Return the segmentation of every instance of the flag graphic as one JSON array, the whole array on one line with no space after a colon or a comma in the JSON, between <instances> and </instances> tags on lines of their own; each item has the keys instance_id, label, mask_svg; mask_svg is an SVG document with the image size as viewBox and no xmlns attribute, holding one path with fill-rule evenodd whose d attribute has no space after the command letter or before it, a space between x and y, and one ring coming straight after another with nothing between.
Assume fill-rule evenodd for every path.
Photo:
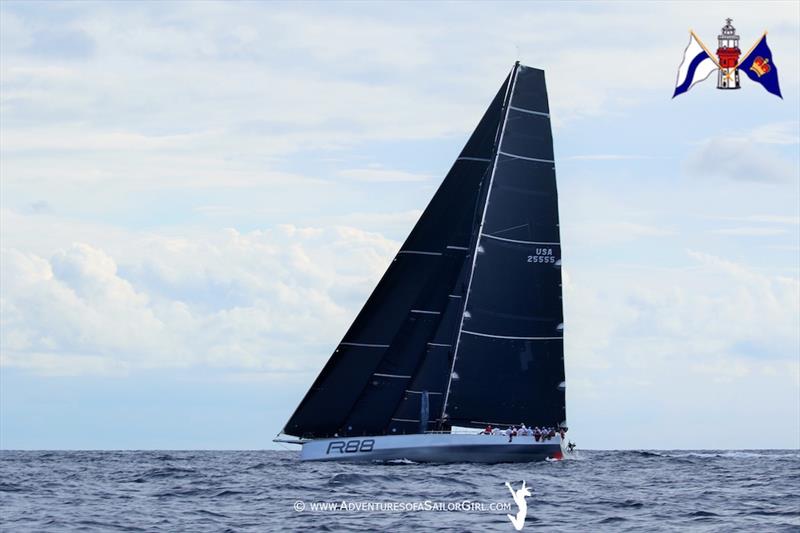
<instances>
[{"instance_id":1,"label":"flag graphic","mask_svg":"<svg viewBox=\"0 0 800 533\"><path fill-rule=\"evenodd\" d=\"M677 78L675 91L673 97L684 93L696 84L708 78L711 73L716 71L719 67L716 60L713 55L709 53L693 32L691 32L689 43L685 50L683 60L679 67Z\"/></svg>"},{"instance_id":2,"label":"flag graphic","mask_svg":"<svg viewBox=\"0 0 800 533\"><path fill-rule=\"evenodd\" d=\"M772 53L767 44L766 34L765 32L759 40L742 60L738 63L737 68L743 72L752 80L762 85L770 93L782 98L779 84L777 67L775 65L772 58Z\"/></svg>"}]
</instances>

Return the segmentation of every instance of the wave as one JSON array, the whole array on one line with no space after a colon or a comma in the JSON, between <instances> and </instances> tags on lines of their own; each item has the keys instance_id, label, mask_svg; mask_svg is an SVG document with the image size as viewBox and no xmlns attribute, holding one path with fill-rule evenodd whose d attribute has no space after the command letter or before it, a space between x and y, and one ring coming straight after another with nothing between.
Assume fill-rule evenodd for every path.
<instances>
[{"instance_id":1,"label":"wave","mask_svg":"<svg viewBox=\"0 0 800 533\"><path fill-rule=\"evenodd\" d=\"M640 508L644 507L644 503L636 500L629 499L619 502L615 502L611 504L613 507L622 508Z\"/></svg>"},{"instance_id":2,"label":"wave","mask_svg":"<svg viewBox=\"0 0 800 533\"><path fill-rule=\"evenodd\" d=\"M615 516L611 516L598 521L599 524L610 524L622 522L627 521L627 519L623 517Z\"/></svg>"},{"instance_id":3,"label":"wave","mask_svg":"<svg viewBox=\"0 0 800 533\"><path fill-rule=\"evenodd\" d=\"M774 510L774 511L762 509L763 510L758 510L747 512L746 515L751 516L800 516L800 511L790 510Z\"/></svg>"},{"instance_id":4,"label":"wave","mask_svg":"<svg viewBox=\"0 0 800 533\"><path fill-rule=\"evenodd\" d=\"M656 457L661 458L666 457L668 456L658 452L645 450L635 450L632 452L636 455L643 457Z\"/></svg>"},{"instance_id":5,"label":"wave","mask_svg":"<svg viewBox=\"0 0 800 533\"><path fill-rule=\"evenodd\" d=\"M695 511L688 514L688 516L697 518L701 518L716 517L721 516L718 514L710 511L700 510L699 511Z\"/></svg>"},{"instance_id":6,"label":"wave","mask_svg":"<svg viewBox=\"0 0 800 533\"><path fill-rule=\"evenodd\" d=\"M562 460L567 461L584 461L589 459L588 456L576 450L575 451L566 453L563 456Z\"/></svg>"},{"instance_id":7,"label":"wave","mask_svg":"<svg viewBox=\"0 0 800 533\"><path fill-rule=\"evenodd\" d=\"M398 459L383 461L379 461L379 463L388 464L409 465L413 465L420 464L416 462L408 459L402 458L404 459Z\"/></svg>"},{"instance_id":8,"label":"wave","mask_svg":"<svg viewBox=\"0 0 800 533\"><path fill-rule=\"evenodd\" d=\"M388 482L402 482L403 478L391 475L369 474L345 473L337 473L328 482L329 485L355 485L367 483L376 484L384 484Z\"/></svg>"},{"instance_id":9,"label":"wave","mask_svg":"<svg viewBox=\"0 0 800 533\"><path fill-rule=\"evenodd\" d=\"M245 494L245 493L241 491L229 490L221 490L223 491L217 493L212 497L216 498L232 496L237 495Z\"/></svg>"},{"instance_id":10,"label":"wave","mask_svg":"<svg viewBox=\"0 0 800 533\"><path fill-rule=\"evenodd\" d=\"M274 464L270 464L261 462L254 465L249 466L245 469L248 470L261 470L270 468L274 468Z\"/></svg>"},{"instance_id":11,"label":"wave","mask_svg":"<svg viewBox=\"0 0 800 533\"><path fill-rule=\"evenodd\" d=\"M446 475L430 475L428 472L423 474L425 482L434 482L439 486L447 485L459 488L468 487L478 487L479 485L468 479L464 479L460 476Z\"/></svg>"},{"instance_id":12,"label":"wave","mask_svg":"<svg viewBox=\"0 0 800 533\"><path fill-rule=\"evenodd\" d=\"M0 492L24 492L26 489L21 485L16 484L12 483L8 483L0 482Z\"/></svg>"},{"instance_id":13,"label":"wave","mask_svg":"<svg viewBox=\"0 0 800 533\"><path fill-rule=\"evenodd\" d=\"M633 450L621 453L629 453L637 457L648 458L687 459L688 458L717 459L753 459L757 458L776 459L796 459L800 458L800 453L793 452L761 451L735 450L723 451L725 450L716 451L712 450L706 451L684 451L680 450L668 451L642 450Z\"/></svg>"},{"instance_id":14,"label":"wave","mask_svg":"<svg viewBox=\"0 0 800 533\"><path fill-rule=\"evenodd\" d=\"M578 454L566 454L561 467L543 463L486 465L465 463L446 465L417 464L407 461L373 464L301 463L296 455L268 452L59 452L43 459L37 452L5 452L0 455L0 531L21 531L134 530L141 528L154 533L181 531L261 531L279 528L286 531L360 531L391 530L399 533L429 530L434 527L444 531L513 531L504 510L480 512L372 512L322 513L307 507L303 513L292 508L295 502L337 501L360 502L504 502L517 510L504 483L508 480L516 488L523 478L531 490L525 531L538 527L568 531L679 530L702 527L712 530L751 530L756 523L765 531L796 529L800 515L796 477L800 474L800 452L793 450L653 450L595 451L582 449Z\"/></svg>"},{"instance_id":15,"label":"wave","mask_svg":"<svg viewBox=\"0 0 800 533\"><path fill-rule=\"evenodd\" d=\"M169 467L160 467L158 468L153 468L140 475L141 478L146 479L171 478L177 478L188 477L186 476L197 474L197 470L191 468Z\"/></svg>"},{"instance_id":16,"label":"wave","mask_svg":"<svg viewBox=\"0 0 800 533\"><path fill-rule=\"evenodd\" d=\"M796 453L763 452L747 451L722 451L696 452L666 452L663 454L657 454L663 457L676 458L684 458L688 457L697 458L723 458L740 459L761 458L776 459L791 458L795 459L800 458L800 454Z\"/></svg>"},{"instance_id":17,"label":"wave","mask_svg":"<svg viewBox=\"0 0 800 533\"><path fill-rule=\"evenodd\" d=\"M153 494L153 496L158 498L181 497L188 497L199 496L208 494L208 489L194 488L175 488L170 490L160 491Z\"/></svg>"}]
</instances>

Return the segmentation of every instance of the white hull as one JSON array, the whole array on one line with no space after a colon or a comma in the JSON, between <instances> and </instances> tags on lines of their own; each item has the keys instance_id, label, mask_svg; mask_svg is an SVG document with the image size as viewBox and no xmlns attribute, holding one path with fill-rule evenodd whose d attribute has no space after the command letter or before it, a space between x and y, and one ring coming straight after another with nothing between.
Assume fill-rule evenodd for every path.
<instances>
[{"instance_id":1,"label":"white hull","mask_svg":"<svg viewBox=\"0 0 800 533\"><path fill-rule=\"evenodd\" d=\"M409 460L417 462L451 463L460 462L492 463L541 461L547 459L561 459L564 453L563 442L559 435L549 440L537 442L532 436L516 436L509 442L509 437L500 435L456 434L441 433L443 434L426 434L320 439L304 442L301 454L301 461L368 461Z\"/></svg>"}]
</instances>

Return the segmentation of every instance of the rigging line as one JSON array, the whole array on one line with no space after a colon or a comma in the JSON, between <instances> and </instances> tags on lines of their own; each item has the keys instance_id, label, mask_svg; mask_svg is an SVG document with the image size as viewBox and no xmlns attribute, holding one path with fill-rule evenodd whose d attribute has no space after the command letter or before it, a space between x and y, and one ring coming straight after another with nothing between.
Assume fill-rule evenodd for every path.
<instances>
[{"instance_id":1,"label":"rigging line","mask_svg":"<svg viewBox=\"0 0 800 533\"><path fill-rule=\"evenodd\" d=\"M498 154L513 158L531 161L535 162L550 163L554 163L554 160L550 160L530 157L509 153L501 151L498 151Z\"/></svg>"},{"instance_id":2,"label":"rigging line","mask_svg":"<svg viewBox=\"0 0 800 533\"><path fill-rule=\"evenodd\" d=\"M529 241L512 239L500 237L493 235L484 233L481 237L485 237L501 241L516 243L520 244L543 245L556 246L560 246L560 242L547 242Z\"/></svg>"},{"instance_id":3,"label":"rigging line","mask_svg":"<svg viewBox=\"0 0 800 533\"><path fill-rule=\"evenodd\" d=\"M429 255L432 256L441 256L442 254L443 253L439 252L419 251L409 250L400 250L397 255L404 254Z\"/></svg>"},{"instance_id":4,"label":"rigging line","mask_svg":"<svg viewBox=\"0 0 800 533\"><path fill-rule=\"evenodd\" d=\"M517 81L519 68L519 61L513 67L512 78L507 88L504 117L500 130L500 135L496 145L491 174L484 203L483 211L477 234L476 247L482 233L482 229L484 225L491 193L492 186L496 172L498 161L498 156L505 132L509 112L513 97L513 92ZM477 258L479 254L473 253L472 262L469 278L465 295L462 315L456 340L450 372L448 376L448 382L446 392L444 398L441 419L445 418L452 382L452 378L455 367L468 302Z\"/></svg>"},{"instance_id":5,"label":"rigging line","mask_svg":"<svg viewBox=\"0 0 800 533\"><path fill-rule=\"evenodd\" d=\"M402 379L409 379L412 377L409 375L401 375L391 374L379 373L375 373L372 375L379 377L395 378Z\"/></svg>"},{"instance_id":6,"label":"rigging line","mask_svg":"<svg viewBox=\"0 0 800 533\"><path fill-rule=\"evenodd\" d=\"M370 344L366 343L346 342L340 342L340 345L360 347L377 348L388 348L391 346L387 344Z\"/></svg>"},{"instance_id":7,"label":"rigging line","mask_svg":"<svg viewBox=\"0 0 800 533\"><path fill-rule=\"evenodd\" d=\"M499 233L503 233L509 231L526 227L530 226L529 225L529 223L524 223L526 224L522 224L515 226L511 227L501 230L495 232L495 234Z\"/></svg>"},{"instance_id":8,"label":"rigging line","mask_svg":"<svg viewBox=\"0 0 800 533\"><path fill-rule=\"evenodd\" d=\"M549 117L549 113L541 112L539 111L535 111L519 107L511 106L510 105L510 109L517 111L526 113L540 116Z\"/></svg>"},{"instance_id":9,"label":"rigging line","mask_svg":"<svg viewBox=\"0 0 800 533\"><path fill-rule=\"evenodd\" d=\"M537 337L513 336L498 335L483 333L467 330L462 330L462 333L469 334L469 335L485 337L502 339L519 340L562 340L564 336Z\"/></svg>"}]
</instances>

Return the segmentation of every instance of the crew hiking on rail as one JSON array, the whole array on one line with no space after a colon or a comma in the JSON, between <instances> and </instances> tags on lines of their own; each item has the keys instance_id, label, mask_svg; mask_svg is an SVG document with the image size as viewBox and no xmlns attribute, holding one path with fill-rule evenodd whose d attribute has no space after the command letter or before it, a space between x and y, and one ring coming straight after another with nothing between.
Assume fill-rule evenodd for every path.
<instances>
[{"instance_id":1,"label":"crew hiking on rail","mask_svg":"<svg viewBox=\"0 0 800 533\"><path fill-rule=\"evenodd\" d=\"M509 437L509 443L516 436L533 436L536 442L550 440L556 436L556 434L560 434L562 440L565 436L566 428L542 427L537 426L532 428L527 428L523 422L519 427L515 426L510 426L504 430L500 430L489 425L479 434L494 435L501 435Z\"/></svg>"}]
</instances>

